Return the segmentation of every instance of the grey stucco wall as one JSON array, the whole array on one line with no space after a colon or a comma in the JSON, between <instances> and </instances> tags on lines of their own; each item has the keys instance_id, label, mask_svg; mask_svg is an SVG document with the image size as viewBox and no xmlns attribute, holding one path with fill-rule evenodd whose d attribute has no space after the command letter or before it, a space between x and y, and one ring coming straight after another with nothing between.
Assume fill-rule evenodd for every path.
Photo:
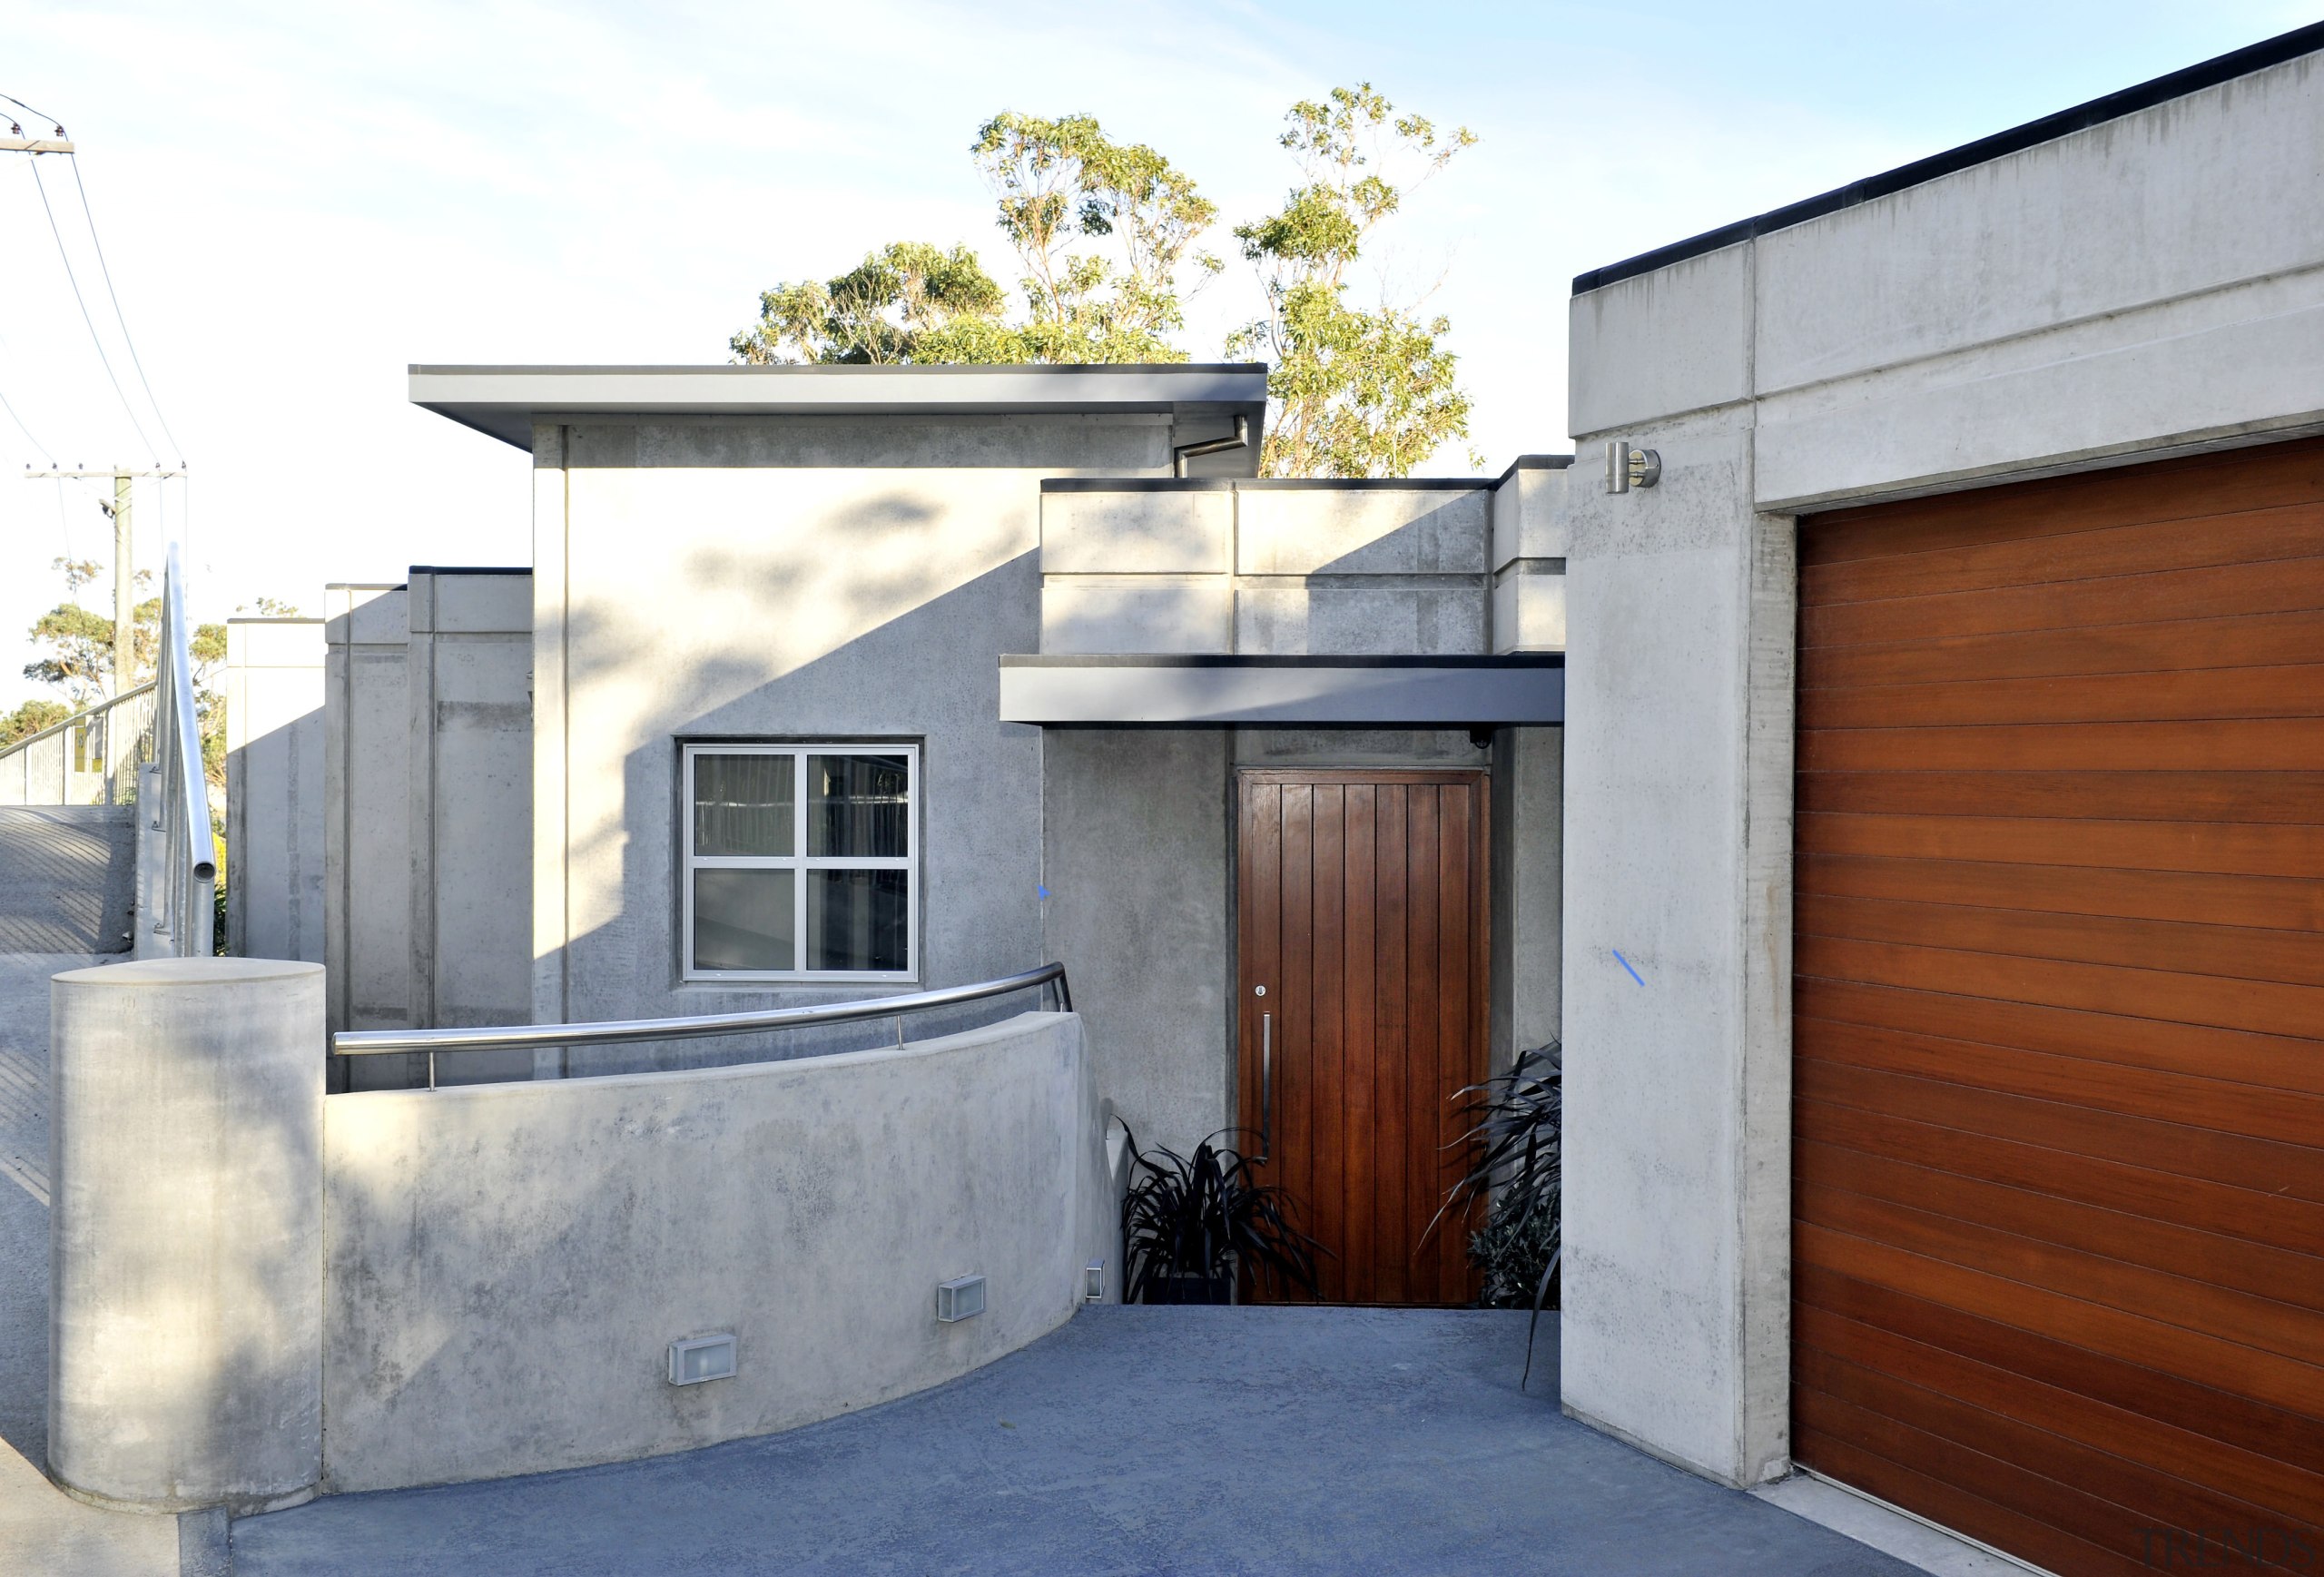
<instances>
[{"instance_id":1,"label":"grey stucco wall","mask_svg":"<svg viewBox=\"0 0 2324 1577\"><path fill-rule=\"evenodd\" d=\"M1024 1345L1071 1317L1089 1258L1117 1257L1096 1090L1077 1017L1040 1012L936 1041L798 1062L329 1098L324 1113L323 1474L327 1490L351 1491L516 1474L670 1452L793 1426L937 1385ZM717 1331L736 1336L734 1377L679 1388L666 1380L667 1343ZM989 1277L989 1312L952 1326L934 1321L935 1285L969 1273Z\"/></svg>"},{"instance_id":2,"label":"grey stucco wall","mask_svg":"<svg viewBox=\"0 0 2324 1577\"><path fill-rule=\"evenodd\" d=\"M329 588L323 765L330 814L324 834L326 938L333 1029L434 1028L525 1022L530 1019L531 719L531 577L525 572L415 569L406 586ZM482 1052L439 1060L439 1083L529 1075L530 1053ZM426 1079L418 1057L359 1059L341 1076L355 1088L402 1088Z\"/></svg>"},{"instance_id":3,"label":"grey stucco wall","mask_svg":"<svg viewBox=\"0 0 2324 1577\"><path fill-rule=\"evenodd\" d=\"M1800 512L2234 445L2324 427L2324 61L2313 54L1881 198L1587 292L1571 303L1571 422L1585 455L1613 436L1660 451L1662 484L1620 496L1570 486L1564 511L1571 631L1565 788L1566 1265L1561 1373L1570 1409L1710 1476L1745 1483L1784 1472L1788 1450L1790 979L1796 518ZM1617 948L1641 973L1642 988L1610 956Z\"/></svg>"},{"instance_id":4,"label":"grey stucco wall","mask_svg":"<svg viewBox=\"0 0 2324 1577\"><path fill-rule=\"evenodd\" d=\"M326 587L326 698L325 955L330 1026L333 1030L411 1027L411 901L409 800L410 772L408 596L400 586L333 585ZM350 1075L357 1079L404 1083L414 1076L405 1059L367 1059Z\"/></svg>"},{"instance_id":5,"label":"grey stucco wall","mask_svg":"<svg viewBox=\"0 0 2324 1577\"><path fill-rule=\"evenodd\" d=\"M921 744L919 985L957 984L1015 972L1040 961L1040 732L998 721L998 656L1039 647L1039 483L1042 476L1167 471L1168 417L766 418L670 425L604 424L541 429L537 448L534 1018L540 1022L633 1018L857 998L891 987L682 983L677 907L680 742L695 740L909 740ZM677 1047L574 1056L573 1069L680 1065L721 1052Z\"/></svg>"},{"instance_id":6,"label":"grey stucco wall","mask_svg":"<svg viewBox=\"0 0 2324 1577\"><path fill-rule=\"evenodd\" d=\"M1504 1069L1517 1052L1546 1045L1561 1036L1563 825L1563 728L1497 729L1492 741L1491 797L1492 1049L1494 1072Z\"/></svg>"},{"instance_id":7,"label":"grey stucco wall","mask_svg":"<svg viewBox=\"0 0 2324 1577\"><path fill-rule=\"evenodd\" d=\"M1078 1010L1088 1019L1099 1084L1144 1147L1164 1146L1182 1153L1230 1121L1233 1060L1230 998L1234 979L1231 731L1211 729L1057 729L1047 733L1043 812L1046 951L1067 964Z\"/></svg>"},{"instance_id":8,"label":"grey stucco wall","mask_svg":"<svg viewBox=\"0 0 2324 1577\"><path fill-rule=\"evenodd\" d=\"M459 1027L529 1022L531 971L529 892L532 809L531 577L527 573L413 570L408 584L409 657L406 679L411 731L409 835L411 864L410 1012L416 1027ZM528 1076L531 1053L498 1051L439 1060L438 1082Z\"/></svg>"},{"instance_id":9,"label":"grey stucco wall","mask_svg":"<svg viewBox=\"0 0 2324 1577\"><path fill-rule=\"evenodd\" d=\"M226 707L226 945L237 956L324 961L326 759L324 626L320 618L228 620L224 693Z\"/></svg>"}]
</instances>

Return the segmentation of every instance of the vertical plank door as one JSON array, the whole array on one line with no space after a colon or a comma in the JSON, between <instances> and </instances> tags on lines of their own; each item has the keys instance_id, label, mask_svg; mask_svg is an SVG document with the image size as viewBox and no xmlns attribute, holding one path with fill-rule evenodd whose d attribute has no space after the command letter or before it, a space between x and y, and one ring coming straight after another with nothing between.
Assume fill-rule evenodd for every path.
<instances>
[{"instance_id":1,"label":"vertical plank door","mask_svg":"<svg viewBox=\"0 0 2324 1577\"><path fill-rule=\"evenodd\" d=\"M1290 1193L1303 1227L1330 1251L1321 1261L1324 1299L1350 1304L1451 1305L1474 1296L1463 1223L1449 1221L1423 1244L1423 1235L1462 1163L1457 1092L1486 1072L1486 808L1485 776L1474 772L1252 771L1241 774L1238 840L1238 1103L1241 1148L1268 1157L1258 1176Z\"/></svg>"}]
</instances>

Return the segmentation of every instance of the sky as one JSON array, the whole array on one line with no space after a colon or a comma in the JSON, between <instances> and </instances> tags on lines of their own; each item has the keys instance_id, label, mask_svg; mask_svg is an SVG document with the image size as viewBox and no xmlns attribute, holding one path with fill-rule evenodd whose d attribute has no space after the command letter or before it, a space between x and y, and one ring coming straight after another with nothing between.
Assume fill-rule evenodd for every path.
<instances>
[{"instance_id":1,"label":"sky","mask_svg":"<svg viewBox=\"0 0 2324 1577\"><path fill-rule=\"evenodd\" d=\"M1353 81L1480 140L1408 203L1360 287L1443 312L1475 409L1470 442L1489 466L1565 448L1564 320L1572 276L2320 19L2324 0L1965 0L1578 5L1121 3L537 4L514 0L342 0L328 4L48 4L15 10L0 60L0 90L62 123L76 144L96 242L66 160L0 153L0 709L44 691L18 673L34 651L21 633L64 592L53 559L110 557L109 484L20 479L22 468L188 466L187 479L137 484L138 561L158 567L164 539L184 544L197 618L223 617L269 596L319 614L325 581L399 581L409 564L526 565L531 558L527 457L407 403L409 363L717 363L768 284L837 273L890 239L974 244L997 279L1016 277L966 145L990 114L1085 113L1171 157L1219 204L1226 272L1192 304L1185 348L1206 360L1257 297L1225 230L1278 204L1295 172L1273 140L1289 103ZM1466 472L1458 447L1430 470Z\"/></svg>"}]
</instances>

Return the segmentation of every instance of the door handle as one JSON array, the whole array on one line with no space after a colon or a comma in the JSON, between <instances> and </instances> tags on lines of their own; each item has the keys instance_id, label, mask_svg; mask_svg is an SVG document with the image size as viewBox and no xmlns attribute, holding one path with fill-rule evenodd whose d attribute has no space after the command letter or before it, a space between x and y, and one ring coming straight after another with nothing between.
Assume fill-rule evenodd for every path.
<instances>
[{"instance_id":1,"label":"door handle","mask_svg":"<svg viewBox=\"0 0 2324 1577\"><path fill-rule=\"evenodd\" d=\"M1273 1093L1272 1049L1272 1013L1262 1013L1262 1086L1261 1098L1260 1153L1253 1158L1260 1163L1270 1159Z\"/></svg>"}]
</instances>

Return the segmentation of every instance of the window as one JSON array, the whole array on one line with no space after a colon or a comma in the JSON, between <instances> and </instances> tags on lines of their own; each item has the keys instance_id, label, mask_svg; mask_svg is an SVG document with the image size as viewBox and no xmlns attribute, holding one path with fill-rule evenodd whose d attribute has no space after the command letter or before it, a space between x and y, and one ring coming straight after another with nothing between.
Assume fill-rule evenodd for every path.
<instances>
[{"instance_id":1,"label":"window","mask_svg":"<svg viewBox=\"0 0 2324 1577\"><path fill-rule=\"evenodd\" d=\"M916 747L909 745L782 745L702 744L684 747L684 975L687 980L911 981L916 972Z\"/></svg>"}]
</instances>

